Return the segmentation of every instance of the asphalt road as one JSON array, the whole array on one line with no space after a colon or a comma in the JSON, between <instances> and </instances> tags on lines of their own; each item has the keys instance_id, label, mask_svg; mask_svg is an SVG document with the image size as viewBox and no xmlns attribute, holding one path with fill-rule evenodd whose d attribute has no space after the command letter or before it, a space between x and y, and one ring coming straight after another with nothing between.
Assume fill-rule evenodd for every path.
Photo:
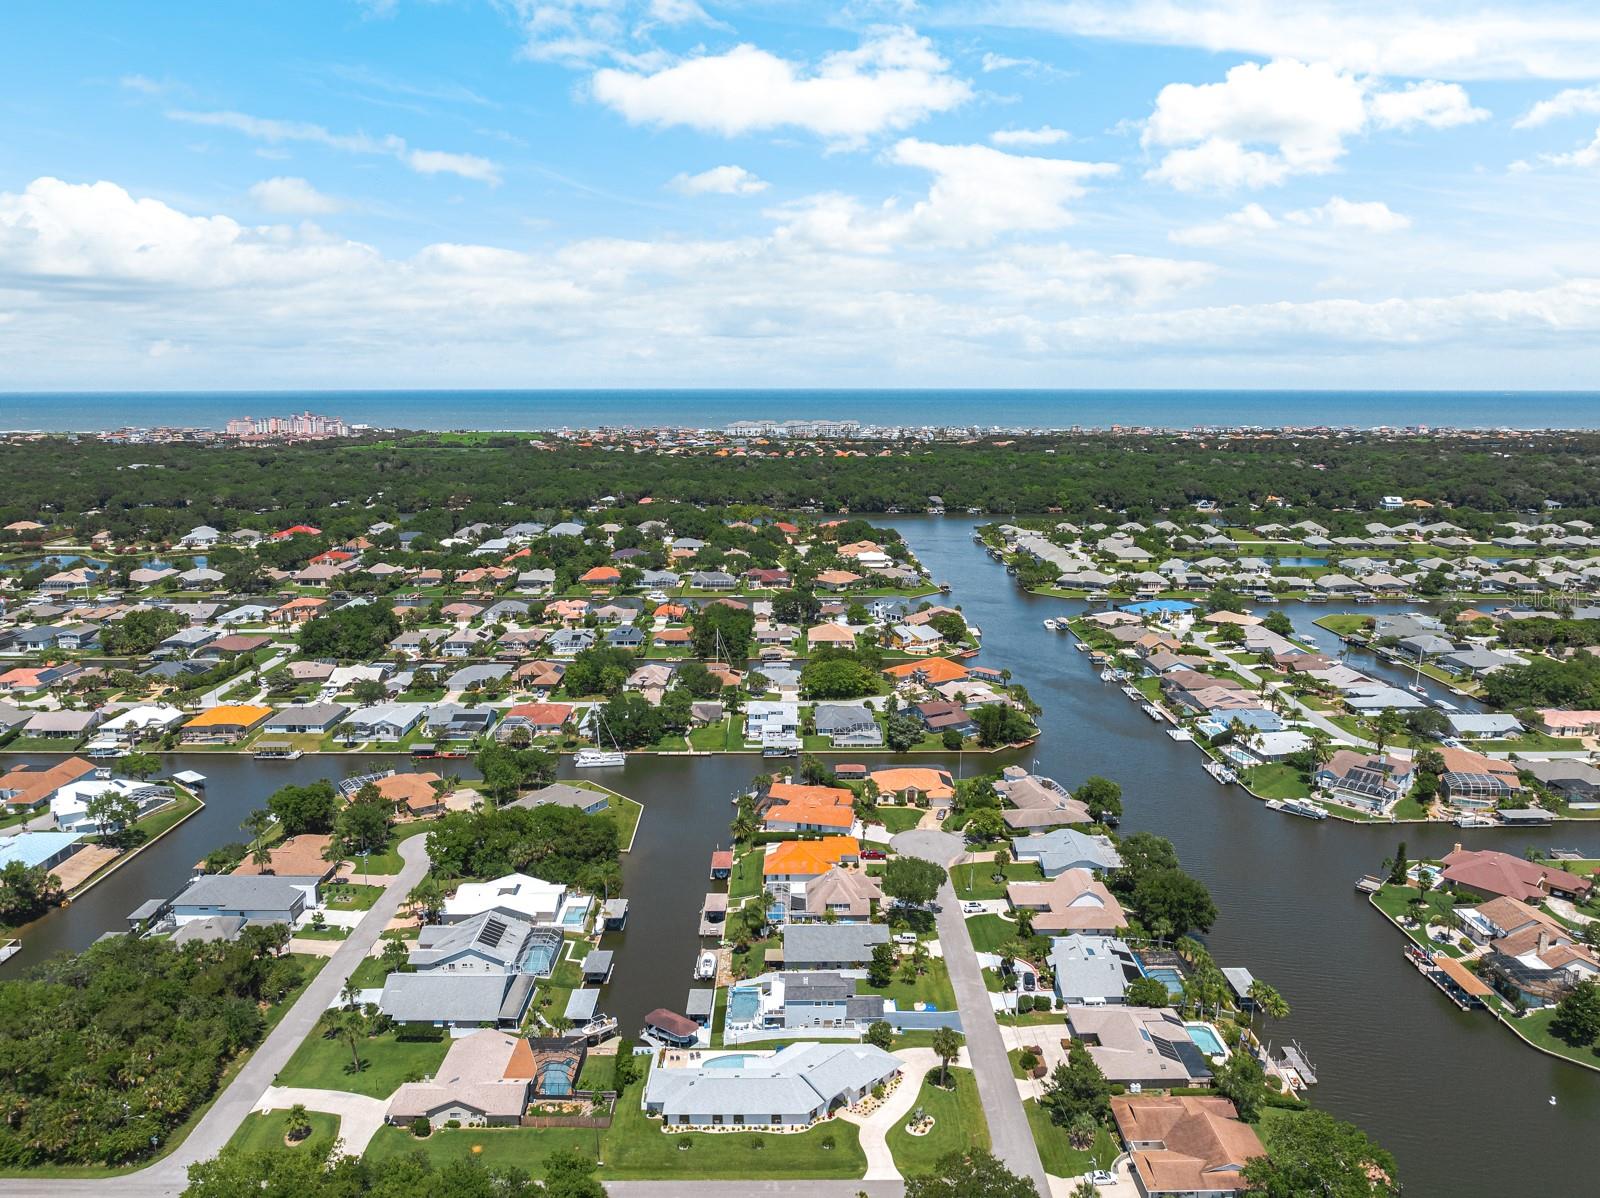
<instances>
[{"instance_id":1,"label":"asphalt road","mask_svg":"<svg viewBox=\"0 0 1600 1198\"><path fill-rule=\"evenodd\" d=\"M303 1041L312 1032L324 1011L337 999L346 980L368 953L411 890L429 869L424 837L411 837L399 845L404 865L363 919L251 1057L181 1145L161 1161L135 1173L104 1179L0 1179L0 1195L18 1198L149 1198L179 1194L186 1184L189 1165L215 1156L226 1144Z\"/></svg>"}]
</instances>

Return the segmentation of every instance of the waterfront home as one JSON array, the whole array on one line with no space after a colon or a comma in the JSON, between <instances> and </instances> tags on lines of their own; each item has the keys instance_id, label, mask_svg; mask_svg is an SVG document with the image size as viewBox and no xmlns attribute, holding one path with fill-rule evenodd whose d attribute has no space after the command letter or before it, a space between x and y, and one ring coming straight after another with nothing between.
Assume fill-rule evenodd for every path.
<instances>
[{"instance_id":1,"label":"waterfront home","mask_svg":"<svg viewBox=\"0 0 1600 1198\"><path fill-rule=\"evenodd\" d=\"M1578 737L1600 735L1600 710L1580 710L1540 709L1537 713L1541 730L1553 736Z\"/></svg>"},{"instance_id":2,"label":"waterfront home","mask_svg":"<svg viewBox=\"0 0 1600 1198\"><path fill-rule=\"evenodd\" d=\"M916 716L930 733L939 734L952 731L963 737L974 735L978 729L976 721L960 702L941 699L922 702L911 707L910 712Z\"/></svg>"},{"instance_id":3,"label":"waterfront home","mask_svg":"<svg viewBox=\"0 0 1600 1198\"><path fill-rule=\"evenodd\" d=\"M228 875L204 875L193 882L173 900L172 915L180 929L186 923L215 916L234 917L257 923L295 923L308 908L316 905L319 879L311 877Z\"/></svg>"},{"instance_id":4,"label":"waterfront home","mask_svg":"<svg viewBox=\"0 0 1600 1198\"><path fill-rule=\"evenodd\" d=\"M437 1128L452 1124L467 1126L518 1125L531 1097L568 1098L573 1092L588 1049L582 1037L528 1039L497 1030L485 1029L452 1040L448 1052L430 1080L404 1083L392 1094L385 1118L392 1125L409 1126L421 1117Z\"/></svg>"},{"instance_id":5,"label":"waterfront home","mask_svg":"<svg viewBox=\"0 0 1600 1198\"><path fill-rule=\"evenodd\" d=\"M92 775L97 767L91 762L79 757L72 757L42 769L34 768L25 763L17 765L0 775L0 799L13 811L35 810L49 803L62 788Z\"/></svg>"},{"instance_id":6,"label":"waterfront home","mask_svg":"<svg viewBox=\"0 0 1600 1198\"><path fill-rule=\"evenodd\" d=\"M1074 934L1052 939L1048 959L1057 1000L1071 1005L1095 1005L1123 1003L1127 984L1142 975L1127 942L1111 937Z\"/></svg>"},{"instance_id":7,"label":"waterfront home","mask_svg":"<svg viewBox=\"0 0 1600 1198\"><path fill-rule=\"evenodd\" d=\"M806 1129L836 1109L852 1105L899 1075L902 1065L898 1058L869 1044L793 1044L770 1056L746 1058L739 1066L722 1068L656 1065L647 1078L642 1101L644 1111L673 1127L730 1127Z\"/></svg>"},{"instance_id":8,"label":"waterfront home","mask_svg":"<svg viewBox=\"0 0 1600 1198\"><path fill-rule=\"evenodd\" d=\"M1503 713L1447 713L1446 718L1453 736L1464 739L1489 739L1512 738L1520 736L1525 732L1523 724L1516 716Z\"/></svg>"},{"instance_id":9,"label":"waterfront home","mask_svg":"<svg viewBox=\"0 0 1600 1198\"><path fill-rule=\"evenodd\" d=\"M1232 1198L1247 1191L1243 1168L1251 1159L1267 1155L1256 1130L1239 1120L1233 1103L1220 1096L1128 1095L1111 1098L1112 1115L1130 1158L1134 1180L1142 1198Z\"/></svg>"},{"instance_id":10,"label":"waterfront home","mask_svg":"<svg viewBox=\"0 0 1600 1198\"><path fill-rule=\"evenodd\" d=\"M1005 769L994 787L1007 805L1001 813L1008 827L1015 830L1056 828L1062 825L1091 822L1088 810L1084 803L1072 798L1055 780L1039 775L1032 775L1015 766Z\"/></svg>"},{"instance_id":11,"label":"waterfront home","mask_svg":"<svg viewBox=\"0 0 1600 1198\"><path fill-rule=\"evenodd\" d=\"M543 927L491 910L457 922L422 926L410 951L409 964L419 972L506 974L524 972L547 977L553 970L562 948L562 934L557 928Z\"/></svg>"},{"instance_id":12,"label":"waterfront home","mask_svg":"<svg viewBox=\"0 0 1600 1198\"><path fill-rule=\"evenodd\" d=\"M1380 759L1367 752L1341 749L1335 752L1313 775L1314 784L1338 800L1377 813L1387 812L1409 791L1413 780L1413 763L1390 755Z\"/></svg>"},{"instance_id":13,"label":"waterfront home","mask_svg":"<svg viewBox=\"0 0 1600 1198\"><path fill-rule=\"evenodd\" d=\"M239 634L228 634L204 644L194 656L210 659L227 660L268 647L271 643L269 638L261 635Z\"/></svg>"},{"instance_id":14,"label":"waterfront home","mask_svg":"<svg viewBox=\"0 0 1600 1198\"><path fill-rule=\"evenodd\" d=\"M548 805L554 805L578 810L587 815L593 815L607 810L610 805L610 796L605 792L560 782L556 782L526 794L513 801L508 806L531 808Z\"/></svg>"},{"instance_id":15,"label":"waterfront home","mask_svg":"<svg viewBox=\"0 0 1600 1198\"><path fill-rule=\"evenodd\" d=\"M767 832L849 832L854 824L854 794L847 788L773 783L761 797L757 809Z\"/></svg>"},{"instance_id":16,"label":"waterfront home","mask_svg":"<svg viewBox=\"0 0 1600 1198\"><path fill-rule=\"evenodd\" d=\"M102 714L97 711L78 711L62 709L37 712L29 718L22 731L26 737L76 743L84 738L100 720Z\"/></svg>"},{"instance_id":17,"label":"waterfront home","mask_svg":"<svg viewBox=\"0 0 1600 1198\"><path fill-rule=\"evenodd\" d=\"M0 674L0 692L5 692L30 695L47 689L56 684L74 678L83 673L83 669L75 663L62 663L57 665L36 667L15 667Z\"/></svg>"},{"instance_id":18,"label":"waterfront home","mask_svg":"<svg viewBox=\"0 0 1600 1198\"><path fill-rule=\"evenodd\" d=\"M0 870L15 862L29 868L53 869L73 856L82 846L83 833L58 831L25 831L0 838Z\"/></svg>"},{"instance_id":19,"label":"waterfront home","mask_svg":"<svg viewBox=\"0 0 1600 1198\"><path fill-rule=\"evenodd\" d=\"M828 737L835 748L874 748L883 745L883 733L871 710L862 704L818 703L814 710L813 719L817 733Z\"/></svg>"},{"instance_id":20,"label":"waterfront home","mask_svg":"<svg viewBox=\"0 0 1600 1198\"><path fill-rule=\"evenodd\" d=\"M856 1035L884 1014L885 1000L882 995L856 995L857 980L830 971L789 971L767 974L736 986L730 995L727 1031L734 1043L764 1032L791 1031Z\"/></svg>"},{"instance_id":21,"label":"waterfront home","mask_svg":"<svg viewBox=\"0 0 1600 1198\"><path fill-rule=\"evenodd\" d=\"M50 800L50 810L57 828L62 831L119 831L124 825L119 821L110 821L102 827L101 821L89 814L90 804L102 796L115 795L133 803L136 818L169 801L174 793L170 787L128 779L108 779L84 778L59 787Z\"/></svg>"},{"instance_id":22,"label":"waterfront home","mask_svg":"<svg viewBox=\"0 0 1600 1198\"><path fill-rule=\"evenodd\" d=\"M815 880L789 884L789 901L786 913L789 920L795 921L831 919L840 922L863 922L870 919L876 907L882 905L884 898L879 880L858 869L836 867Z\"/></svg>"},{"instance_id":23,"label":"waterfront home","mask_svg":"<svg viewBox=\"0 0 1600 1198\"><path fill-rule=\"evenodd\" d=\"M795 882L809 882L839 865L854 865L860 862L860 846L855 836L827 835L815 840L789 840L765 845L762 865L764 884L769 887Z\"/></svg>"},{"instance_id":24,"label":"waterfront home","mask_svg":"<svg viewBox=\"0 0 1600 1198\"><path fill-rule=\"evenodd\" d=\"M1489 897L1504 896L1536 904L1551 895L1585 901L1593 891L1593 879L1494 850L1465 850L1458 844L1452 852L1443 858L1441 878L1443 883L1459 891L1471 892Z\"/></svg>"},{"instance_id":25,"label":"waterfront home","mask_svg":"<svg viewBox=\"0 0 1600 1198\"><path fill-rule=\"evenodd\" d=\"M1012 859L1019 863L1035 862L1048 880L1052 879L1070 869L1098 870L1103 871L1121 868L1123 862L1115 846L1107 836L1091 836L1069 828L1064 828L1045 833L1016 837L1012 844Z\"/></svg>"},{"instance_id":26,"label":"waterfront home","mask_svg":"<svg viewBox=\"0 0 1600 1198\"><path fill-rule=\"evenodd\" d=\"M1592 802L1600 797L1600 770L1584 762L1569 759L1544 762L1522 762L1520 766L1560 798L1567 801Z\"/></svg>"},{"instance_id":27,"label":"waterfront home","mask_svg":"<svg viewBox=\"0 0 1600 1198\"><path fill-rule=\"evenodd\" d=\"M395 1023L455 1027L519 1027L535 993L535 979L532 973L454 973L437 972L393 973L387 976L378 1006Z\"/></svg>"},{"instance_id":28,"label":"waterfront home","mask_svg":"<svg viewBox=\"0 0 1600 1198\"><path fill-rule=\"evenodd\" d=\"M350 712L340 732L341 739L352 742L373 741L388 743L398 742L411 733L427 716L430 707L427 703L395 702L360 708Z\"/></svg>"},{"instance_id":29,"label":"waterfront home","mask_svg":"<svg viewBox=\"0 0 1600 1198\"><path fill-rule=\"evenodd\" d=\"M186 743L211 744L227 744L239 742L264 723L274 713L270 707L251 704L221 704L203 711L186 722L180 732L180 739Z\"/></svg>"},{"instance_id":30,"label":"waterfront home","mask_svg":"<svg viewBox=\"0 0 1600 1198\"><path fill-rule=\"evenodd\" d=\"M1194 1043L1183 1021L1172 1009L1085 1005L1067 1007L1067 1021L1073 1037L1084 1041L1093 1060L1111 1084L1129 1086L1135 1083L1146 1089L1166 1089L1209 1085L1213 1074L1206 1057Z\"/></svg>"},{"instance_id":31,"label":"waterfront home","mask_svg":"<svg viewBox=\"0 0 1600 1198\"><path fill-rule=\"evenodd\" d=\"M893 795L904 803L948 808L954 801L954 785L952 777L947 770L931 767L898 767L873 771L869 776L877 787L880 795Z\"/></svg>"},{"instance_id":32,"label":"waterfront home","mask_svg":"<svg viewBox=\"0 0 1600 1198\"><path fill-rule=\"evenodd\" d=\"M470 739L487 733L494 725L500 714L498 709L486 706L471 707L448 703L440 703L429 710L427 721L427 733L434 738L453 739Z\"/></svg>"},{"instance_id":33,"label":"waterfront home","mask_svg":"<svg viewBox=\"0 0 1600 1198\"><path fill-rule=\"evenodd\" d=\"M346 705L334 702L319 702L310 704L289 706L279 710L266 721L264 728L268 734L325 734L333 729L350 710Z\"/></svg>"},{"instance_id":34,"label":"waterfront home","mask_svg":"<svg viewBox=\"0 0 1600 1198\"><path fill-rule=\"evenodd\" d=\"M1038 933L1047 934L1077 932L1109 936L1127 925L1127 919L1117 899L1087 869L1068 869L1052 880L1038 883L1016 882L1008 884L1006 898L1013 909L1034 911L1033 928Z\"/></svg>"},{"instance_id":35,"label":"waterfront home","mask_svg":"<svg viewBox=\"0 0 1600 1198\"><path fill-rule=\"evenodd\" d=\"M1503 995L1534 1008L1558 1004L1579 982L1600 979L1600 960L1566 928L1552 920L1529 924L1494 940L1483 957L1481 975Z\"/></svg>"},{"instance_id":36,"label":"waterfront home","mask_svg":"<svg viewBox=\"0 0 1600 1198\"><path fill-rule=\"evenodd\" d=\"M847 970L864 968L871 959L874 947L889 942L889 928L884 924L815 922L786 925L783 930L783 962L786 969L815 970Z\"/></svg>"},{"instance_id":37,"label":"waterfront home","mask_svg":"<svg viewBox=\"0 0 1600 1198\"><path fill-rule=\"evenodd\" d=\"M883 674L900 690L914 689L967 679L969 671L967 667L953 659L932 657L905 662L883 669Z\"/></svg>"},{"instance_id":38,"label":"waterfront home","mask_svg":"<svg viewBox=\"0 0 1600 1198\"><path fill-rule=\"evenodd\" d=\"M332 838L329 834L302 833L288 838L271 847L265 864L258 864L248 857L230 871L231 875L244 876L270 875L286 879L313 879L324 883L335 873L340 864L340 857L331 850Z\"/></svg>"},{"instance_id":39,"label":"waterfront home","mask_svg":"<svg viewBox=\"0 0 1600 1198\"><path fill-rule=\"evenodd\" d=\"M288 601L273 610L268 617L270 622L283 625L295 625L302 624L321 613L322 609L327 606L327 600L314 597L298 597Z\"/></svg>"},{"instance_id":40,"label":"waterfront home","mask_svg":"<svg viewBox=\"0 0 1600 1198\"><path fill-rule=\"evenodd\" d=\"M465 882L444 902L443 917L446 922L457 922L491 911L537 924L553 924L566 898L567 890L564 884L547 882L525 874L513 873L481 883Z\"/></svg>"},{"instance_id":41,"label":"waterfront home","mask_svg":"<svg viewBox=\"0 0 1600 1198\"><path fill-rule=\"evenodd\" d=\"M399 815L406 818L424 818L443 813L445 806L445 795L442 787L443 779L439 774L428 772L410 772L406 773L393 773L380 777L367 779L383 799L394 805Z\"/></svg>"}]
</instances>

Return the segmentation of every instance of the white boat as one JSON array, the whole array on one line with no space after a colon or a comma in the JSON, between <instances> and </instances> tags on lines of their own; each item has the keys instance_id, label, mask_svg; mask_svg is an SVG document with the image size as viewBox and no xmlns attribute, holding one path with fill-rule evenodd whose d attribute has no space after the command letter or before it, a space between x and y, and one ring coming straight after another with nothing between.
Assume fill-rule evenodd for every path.
<instances>
[{"instance_id":1,"label":"white boat","mask_svg":"<svg viewBox=\"0 0 1600 1198\"><path fill-rule=\"evenodd\" d=\"M1116 672L1112 669L1108 668L1101 671L1099 676L1102 681L1107 682L1113 681L1117 676Z\"/></svg>"},{"instance_id":2,"label":"white boat","mask_svg":"<svg viewBox=\"0 0 1600 1198\"><path fill-rule=\"evenodd\" d=\"M1237 778L1233 770L1213 760L1208 760L1203 763L1203 769L1217 782L1224 785L1236 782Z\"/></svg>"},{"instance_id":3,"label":"white boat","mask_svg":"<svg viewBox=\"0 0 1600 1198\"><path fill-rule=\"evenodd\" d=\"M1082 652L1089 652L1089 645L1083 641L1076 641L1074 646L1077 651Z\"/></svg>"},{"instance_id":4,"label":"white boat","mask_svg":"<svg viewBox=\"0 0 1600 1198\"><path fill-rule=\"evenodd\" d=\"M622 766L626 764L626 756L623 752L598 749L581 749L575 756L573 765L577 768L593 768Z\"/></svg>"},{"instance_id":5,"label":"white boat","mask_svg":"<svg viewBox=\"0 0 1600 1198\"><path fill-rule=\"evenodd\" d=\"M715 978L717 969L717 962L716 953L709 951L704 951L698 956L694 974L695 979L701 981L711 980Z\"/></svg>"},{"instance_id":6,"label":"white boat","mask_svg":"<svg viewBox=\"0 0 1600 1198\"><path fill-rule=\"evenodd\" d=\"M1054 632L1059 630L1058 620L1052 618L1048 618L1043 621L1043 627L1047 630Z\"/></svg>"},{"instance_id":7,"label":"white boat","mask_svg":"<svg viewBox=\"0 0 1600 1198\"><path fill-rule=\"evenodd\" d=\"M1290 798L1282 802L1280 809L1288 813L1316 820L1328 819L1328 812L1320 806L1307 800L1298 798Z\"/></svg>"},{"instance_id":8,"label":"white boat","mask_svg":"<svg viewBox=\"0 0 1600 1198\"><path fill-rule=\"evenodd\" d=\"M1493 820L1483 815L1465 814L1456 818L1455 825L1460 828L1479 828L1496 826Z\"/></svg>"},{"instance_id":9,"label":"white boat","mask_svg":"<svg viewBox=\"0 0 1600 1198\"><path fill-rule=\"evenodd\" d=\"M1167 734L1172 740L1183 742L1192 742L1193 738L1191 733L1187 729L1179 728L1172 728L1167 730Z\"/></svg>"},{"instance_id":10,"label":"white boat","mask_svg":"<svg viewBox=\"0 0 1600 1198\"><path fill-rule=\"evenodd\" d=\"M1142 702L1145 699L1142 693L1132 686L1123 686L1121 689L1123 694L1129 698L1136 701Z\"/></svg>"},{"instance_id":11,"label":"white boat","mask_svg":"<svg viewBox=\"0 0 1600 1198\"><path fill-rule=\"evenodd\" d=\"M126 748L114 742L96 742L85 747L84 755L91 759L119 758L127 754Z\"/></svg>"}]
</instances>

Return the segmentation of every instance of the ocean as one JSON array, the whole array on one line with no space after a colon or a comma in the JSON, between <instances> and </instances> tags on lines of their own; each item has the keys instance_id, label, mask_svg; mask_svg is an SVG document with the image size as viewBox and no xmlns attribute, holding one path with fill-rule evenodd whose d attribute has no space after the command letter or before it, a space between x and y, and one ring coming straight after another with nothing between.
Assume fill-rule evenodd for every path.
<instances>
[{"instance_id":1,"label":"ocean","mask_svg":"<svg viewBox=\"0 0 1600 1198\"><path fill-rule=\"evenodd\" d=\"M85 431L161 425L221 428L230 417L283 415L305 410L379 427L438 430L540 430L605 426L722 428L736 420L853 419L866 426L1062 429L1328 426L1565 429L1600 429L1600 392L1471 392L1183 390L819 390L708 389L704 390L219 391L187 392L0 393L0 430Z\"/></svg>"}]
</instances>

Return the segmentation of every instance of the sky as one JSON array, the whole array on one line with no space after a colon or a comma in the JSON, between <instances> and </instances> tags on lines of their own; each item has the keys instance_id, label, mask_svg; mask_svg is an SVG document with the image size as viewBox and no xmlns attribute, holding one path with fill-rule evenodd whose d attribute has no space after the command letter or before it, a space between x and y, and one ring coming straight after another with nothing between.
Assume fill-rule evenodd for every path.
<instances>
[{"instance_id":1,"label":"sky","mask_svg":"<svg viewBox=\"0 0 1600 1198\"><path fill-rule=\"evenodd\" d=\"M1428 0L811 0L235 0L227 4L9 0L0 59L0 390L418 387L961 387L1600 388L1600 8L1591 3Z\"/></svg>"}]
</instances>

